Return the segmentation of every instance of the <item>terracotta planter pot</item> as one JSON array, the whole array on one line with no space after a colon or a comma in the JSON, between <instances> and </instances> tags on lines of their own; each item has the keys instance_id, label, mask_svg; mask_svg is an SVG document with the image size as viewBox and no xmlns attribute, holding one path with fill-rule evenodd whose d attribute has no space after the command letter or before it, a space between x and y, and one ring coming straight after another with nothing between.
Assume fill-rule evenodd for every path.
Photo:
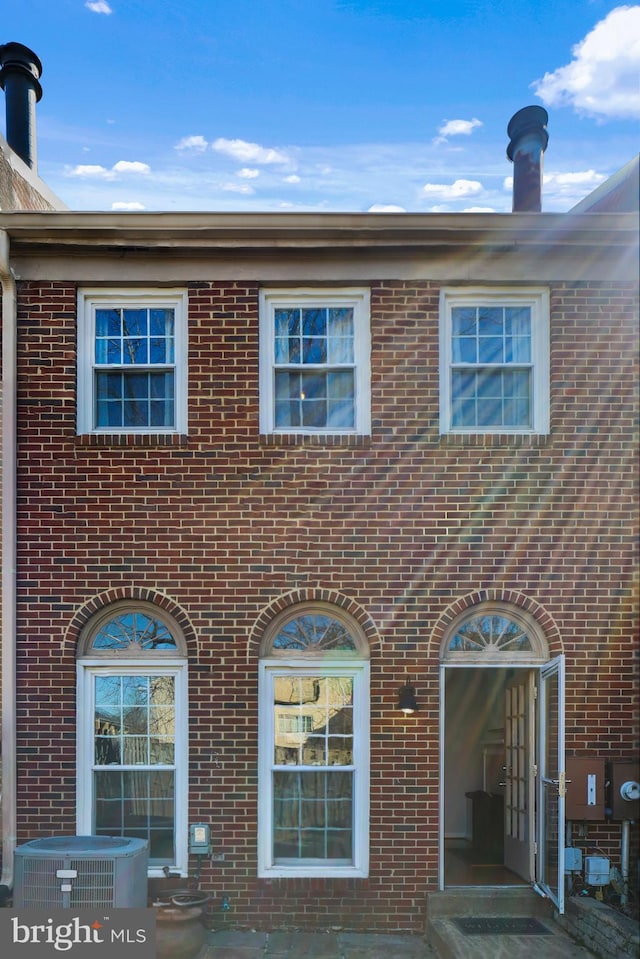
<instances>
[{"instance_id":1,"label":"terracotta planter pot","mask_svg":"<svg viewBox=\"0 0 640 959\"><path fill-rule=\"evenodd\" d=\"M198 907L180 907L172 905L161 905L156 907L156 939L157 959L193 959L200 949L204 941L205 929L201 921L202 909Z\"/></svg>"}]
</instances>

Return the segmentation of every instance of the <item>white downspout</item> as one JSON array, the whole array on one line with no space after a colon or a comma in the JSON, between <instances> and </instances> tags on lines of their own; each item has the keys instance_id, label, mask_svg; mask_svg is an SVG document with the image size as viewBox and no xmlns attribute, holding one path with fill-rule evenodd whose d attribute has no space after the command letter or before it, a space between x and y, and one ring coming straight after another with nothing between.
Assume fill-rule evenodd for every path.
<instances>
[{"instance_id":1,"label":"white downspout","mask_svg":"<svg viewBox=\"0 0 640 959\"><path fill-rule=\"evenodd\" d=\"M13 884L13 861L17 829L16 790L16 537L16 336L17 314L16 286L10 265L10 239L6 230L0 230L0 281L2 288L2 340L3 350L2 373L1 451L2 459L1 511L2 533L1 541L2 573L1 585L2 609L1 619L2 651L2 830L3 835L1 883L11 888Z\"/></svg>"}]
</instances>

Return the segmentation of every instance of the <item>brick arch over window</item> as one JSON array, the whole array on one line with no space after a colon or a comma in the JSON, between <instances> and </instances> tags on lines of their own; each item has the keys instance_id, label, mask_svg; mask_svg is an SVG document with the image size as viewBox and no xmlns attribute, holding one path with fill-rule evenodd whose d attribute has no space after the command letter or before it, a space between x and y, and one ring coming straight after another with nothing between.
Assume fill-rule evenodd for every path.
<instances>
[{"instance_id":1,"label":"brick arch over window","mask_svg":"<svg viewBox=\"0 0 640 959\"><path fill-rule=\"evenodd\" d=\"M258 658L264 634L271 626L275 618L285 613L287 609L298 606L316 604L335 607L347 614L358 624L362 631L372 654L381 647L382 641L374 622L362 607L351 598L334 590L313 588L301 588L279 597L263 609L254 624L249 635L247 647L247 658Z\"/></svg>"},{"instance_id":2,"label":"brick arch over window","mask_svg":"<svg viewBox=\"0 0 640 959\"><path fill-rule=\"evenodd\" d=\"M484 608L502 612L507 618L511 609L517 618L523 617L531 622L534 628L537 649L541 657L552 658L564 651L560 632L551 614L532 598L518 591L503 589L477 590L456 600L443 612L435 626L430 639L429 654L432 658L446 659L449 642L453 635L455 622L465 620L465 615L476 609L480 614Z\"/></svg>"},{"instance_id":3,"label":"brick arch over window","mask_svg":"<svg viewBox=\"0 0 640 959\"><path fill-rule=\"evenodd\" d=\"M68 626L63 642L63 649L75 656L78 650L85 627L93 617L115 604L128 603L132 604L139 603L150 604L169 615L176 623L180 629L186 646L188 658L193 663L198 663L200 651L196 632L185 611L167 595L156 590L140 587L128 587L111 589L95 596L87 602L76 612Z\"/></svg>"}]
</instances>

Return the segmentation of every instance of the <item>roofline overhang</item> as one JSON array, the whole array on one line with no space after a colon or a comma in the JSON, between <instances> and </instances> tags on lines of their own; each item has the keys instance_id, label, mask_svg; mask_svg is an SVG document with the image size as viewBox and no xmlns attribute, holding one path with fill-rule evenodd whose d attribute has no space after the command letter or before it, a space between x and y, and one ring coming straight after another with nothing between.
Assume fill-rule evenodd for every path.
<instances>
[{"instance_id":1,"label":"roofline overhang","mask_svg":"<svg viewBox=\"0 0 640 959\"><path fill-rule=\"evenodd\" d=\"M565 248L611 250L638 245L638 219L634 213L552 213L466 214L276 213L118 213L62 211L0 213L0 226L11 238L13 251L72 251L88 253L128 250L140 252L165 250L173 255L211 254L218 250L309 250L345 248L387 251L400 248L426 249L487 248L502 250L548 249L557 243Z\"/></svg>"}]
</instances>

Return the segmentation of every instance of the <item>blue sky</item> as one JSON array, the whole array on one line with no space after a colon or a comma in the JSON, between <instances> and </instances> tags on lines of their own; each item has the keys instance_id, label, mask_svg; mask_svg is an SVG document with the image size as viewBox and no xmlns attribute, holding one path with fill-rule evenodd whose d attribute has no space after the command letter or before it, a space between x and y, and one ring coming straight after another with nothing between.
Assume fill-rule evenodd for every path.
<instances>
[{"instance_id":1,"label":"blue sky","mask_svg":"<svg viewBox=\"0 0 640 959\"><path fill-rule=\"evenodd\" d=\"M4 0L1 42L18 41L32 48L43 62L43 97L37 107L38 173L70 208L82 210L333 211L405 210L411 212L509 211L511 207L510 164L506 157L506 123L519 108L536 103L548 109L550 142L545 158L544 211L567 210L637 153L640 124L640 5L589 0L154 0Z\"/></svg>"}]
</instances>

